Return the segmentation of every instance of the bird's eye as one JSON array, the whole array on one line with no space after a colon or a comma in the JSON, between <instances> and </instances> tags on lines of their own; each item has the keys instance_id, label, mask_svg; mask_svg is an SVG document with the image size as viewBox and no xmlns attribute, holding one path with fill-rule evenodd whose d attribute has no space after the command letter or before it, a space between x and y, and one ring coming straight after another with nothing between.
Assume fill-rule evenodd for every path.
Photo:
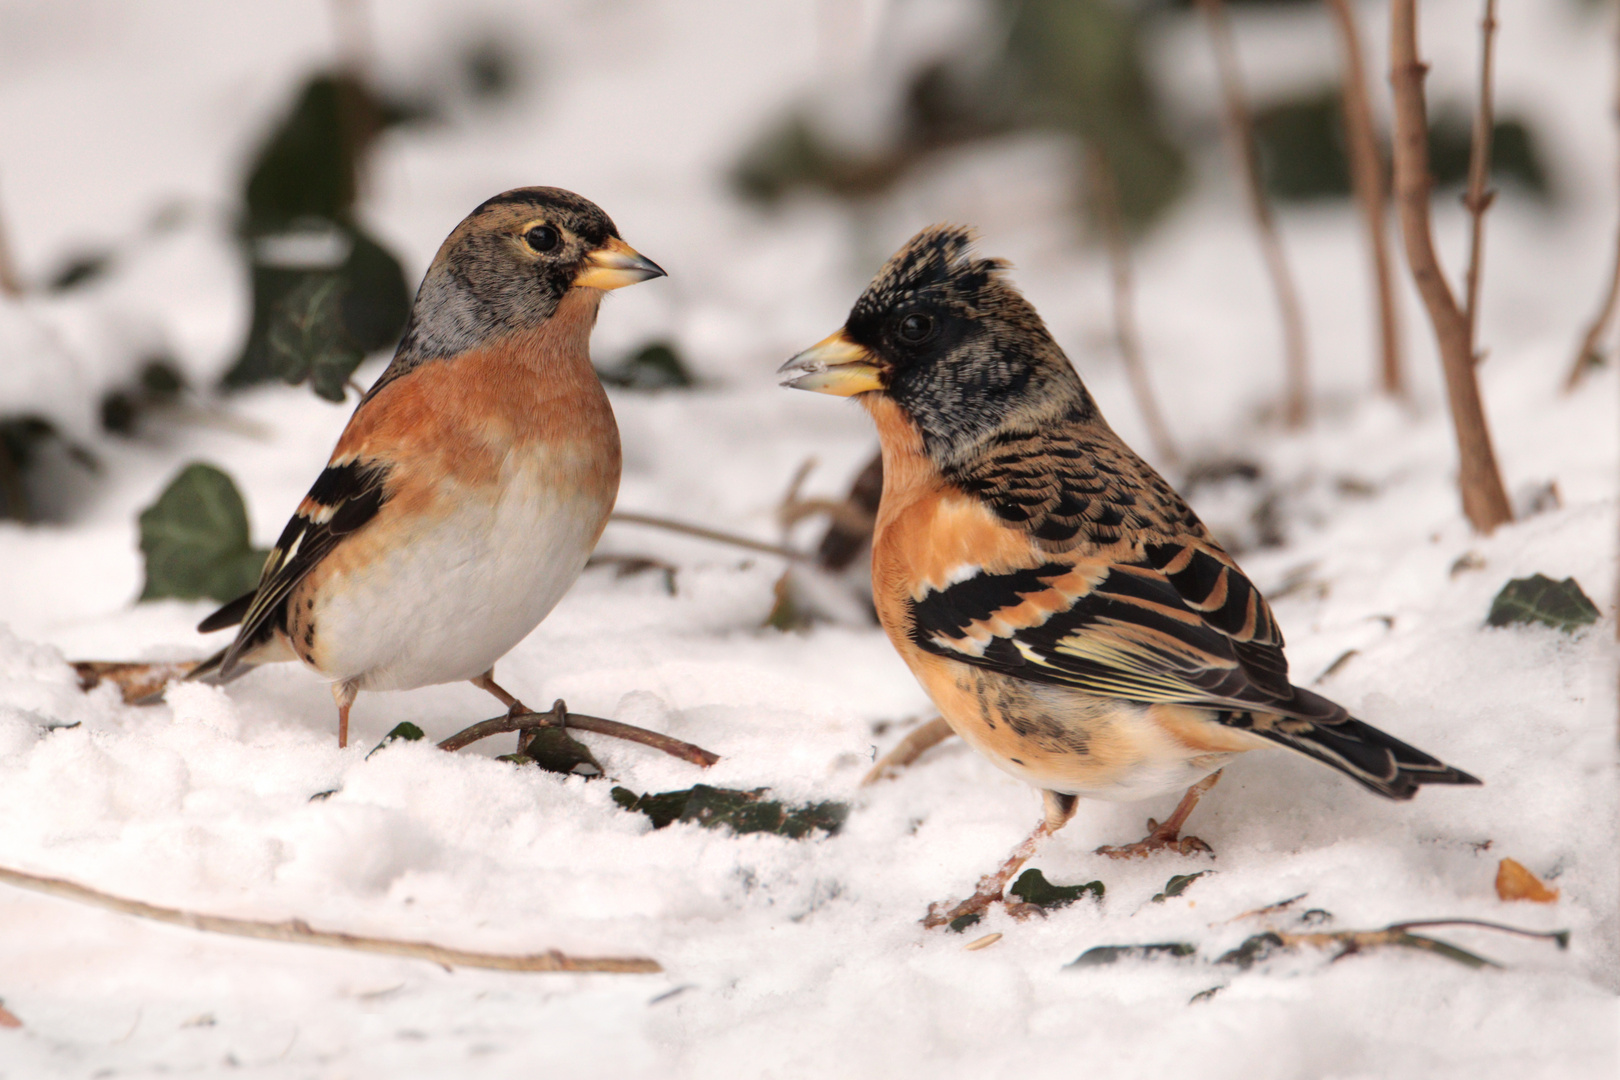
<instances>
[{"instance_id":1,"label":"bird's eye","mask_svg":"<svg viewBox=\"0 0 1620 1080\"><path fill-rule=\"evenodd\" d=\"M524 236L525 243L534 251L538 253L547 253L557 248L561 240L558 230L548 225L541 225L529 229Z\"/></svg>"},{"instance_id":2,"label":"bird's eye","mask_svg":"<svg viewBox=\"0 0 1620 1080\"><path fill-rule=\"evenodd\" d=\"M905 316L899 323L898 334L901 339L910 344L918 344L928 339L934 330L934 320L928 315L917 313L912 313Z\"/></svg>"}]
</instances>

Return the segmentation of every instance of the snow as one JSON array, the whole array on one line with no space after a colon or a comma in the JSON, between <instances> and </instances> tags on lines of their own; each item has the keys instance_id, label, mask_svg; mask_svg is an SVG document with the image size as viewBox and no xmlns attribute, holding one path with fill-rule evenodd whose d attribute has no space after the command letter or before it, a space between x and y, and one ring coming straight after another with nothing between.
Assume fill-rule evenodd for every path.
<instances>
[{"instance_id":1,"label":"snow","mask_svg":"<svg viewBox=\"0 0 1620 1080\"><path fill-rule=\"evenodd\" d=\"M0 886L0 997L24 1027L0 1030L0 1076L817 1076L1560 1077L1613 1075L1620 1024L1620 876L1616 852L1614 564L1620 431L1613 366L1570 397L1558 385L1609 262L1614 221L1611 33L1580 5L1506 5L1500 57L1504 97L1546 116L1560 206L1503 201L1491 212L1483 306L1483 389L1508 487L1519 501L1554 480L1563 504L1480 538L1462 520L1433 343L1413 292L1403 295L1413 405L1376 400L1364 255L1349 206L1285 211L1282 223L1310 322L1318 421L1292 436L1266 418L1281 383L1277 323L1256 250L1217 147L1199 164L1208 181L1137 253L1138 307L1152 376L1187 454L1257 462L1263 483L1206 485L1191 496L1273 601L1302 685L1356 649L1318 688L1359 715L1487 781L1395 805L1282 750L1238 759L1191 820L1217 856L1112 862L1091 849L1129 840L1170 805L1090 803L1032 862L1057 884L1103 880L1107 895L1022 923L997 910L961 937L917 924L930 901L963 896L1037 821L1039 798L953 740L889 782L858 787L873 758L933 711L877 628L852 620L787 634L763 628L781 561L628 525L610 526L603 551L672 560L677 581L593 569L498 669L518 696L666 731L723 756L707 771L631 744L585 735L612 781L560 777L493 761L510 737L450 756L419 743L366 752L405 719L439 739L497 710L466 684L359 697L350 750L336 750L328 691L299 667L268 667L224 689L181 685L147 709L78 688L67 659L194 658L219 643L193 633L207 603L133 603L141 582L134 517L188 461L219 464L245 492L257 544L272 542L348 415L299 388L269 387L154 421L137 441L97 434L89 404L161 342L197 383L227 367L249 312L225 226L239 162L300 73L333 54L327 5L0 3L0 130L31 151L4 164L0 205L24 277L37 281L86 241L131 238L176 198L194 208L176 229L137 243L93 289L0 305L0 404L42 410L98 454L98 476L71 471L48 523L0 529L0 864L165 906L492 951L654 956L659 976L514 974L194 933ZM975 24L970 5L749 5L666 0L452 8L424 1L372 6L378 70L397 83L451 85L456 47L494 26L532 61L517 102L460 106L452 122L386 136L362 213L417 275L451 225L486 195L518 183L559 183L593 197L670 277L610 297L594 345L608 363L652 336L673 337L707 382L692 393L612 395L626 450L620 505L780 540L773 514L795 468L814 456L808 494L838 495L875 446L858 409L774 387L775 365L836 327L868 275L899 242L931 220L973 221L1039 307L1122 435L1148 445L1109 340L1107 269L1060 215L1072 188L1062 151L1028 135L945 156L892 195L854 211L809 197L764 216L726 194L723 169L780 106L838 74L821 105L859 133L885 121L873 89L893 85L892 66ZM1383 949L1335 962L1305 951L1240 972L1211 960L1306 906L1331 912L1333 930L1454 916L1573 932L1569 948L1477 930L1434 932L1507 966L1477 972L1429 954ZM613 805L612 785L656 793L700 782L853 805L841 834L801 841L650 823ZM1606 614L1581 634L1482 625L1501 584L1534 573L1575 577ZM1237 30L1257 87L1290 83L1326 22L1244 15ZM1440 85L1463 97L1472 79L1474 5L1426 3L1424 34ZM1155 43L1188 124L1213 117L1206 52L1185 26ZM1502 856L1518 859L1563 894L1553 906L1499 902L1491 885ZM1067 969L1087 947L1196 942L1198 958ZM1442 255L1455 276L1466 241L1461 211L1437 202ZM1253 548L1253 510L1272 495L1287 543ZM1179 897L1153 903L1170 875L1213 869ZM1362 29L1377 71L1384 24L1369 6ZM1271 919L1241 915L1303 892L1308 898ZM834 9L861 29L839 36L822 17Z\"/></svg>"}]
</instances>

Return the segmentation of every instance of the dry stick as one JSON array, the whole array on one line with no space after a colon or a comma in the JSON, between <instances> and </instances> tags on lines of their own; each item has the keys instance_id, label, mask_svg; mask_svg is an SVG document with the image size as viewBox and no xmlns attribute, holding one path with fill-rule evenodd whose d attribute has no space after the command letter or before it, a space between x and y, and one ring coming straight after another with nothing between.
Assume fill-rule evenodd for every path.
<instances>
[{"instance_id":1,"label":"dry stick","mask_svg":"<svg viewBox=\"0 0 1620 1080\"><path fill-rule=\"evenodd\" d=\"M1302 311L1269 204L1262 187L1255 135L1223 0L1197 0L1207 17L1225 102L1225 129L1247 194L1266 266L1272 281L1283 326L1285 350L1285 373L1284 422L1290 429L1303 426L1309 415L1308 352Z\"/></svg>"},{"instance_id":2,"label":"dry stick","mask_svg":"<svg viewBox=\"0 0 1620 1080\"><path fill-rule=\"evenodd\" d=\"M1329 0L1329 7L1337 22L1344 59L1342 103L1354 192L1364 218L1375 285L1379 323L1381 387L1386 394L1398 397L1405 394L1398 300L1394 287L1387 240L1387 193L1384 166L1373 121L1359 33L1350 0Z\"/></svg>"},{"instance_id":3,"label":"dry stick","mask_svg":"<svg viewBox=\"0 0 1620 1080\"><path fill-rule=\"evenodd\" d=\"M0 294L12 297L21 296L25 290L22 282L16 271L11 255L3 218L0 218Z\"/></svg>"},{"instance_id":4,"label":"dry stick","mask_svg":"<svg viewBox=\"0 0 1620 1080\"><path fill-rule=\"evenodd\" d=\"M1430 189L1424 80L1427 68L1418 58L1415 0L1391 0L1391 80L1395 110L1394 170L1396 198L1408 262L1436 334L1459 451L1459 486L1464 512L1475 529L1486 534L1514 519L1498 469L1478 389L1470 327L1443 274L1434 248L1430 220Z\"/></svg>"},{"instance_id":5,"label":"dry stick","mask_svg":"<svg viewBox=\"0 0 1620 1080\"><path fill-rule=\"evenodd\" d=\"M1573 391L1586 375L1588 369L1601 363L1602 358L1598 348L1598 342L1607 330L1620 300L1620 228L1617 228L1616 252L1606 295L1597 313L1590 322L1564 383L1566 392ZM1620 66L1617 66L1615 113L1616 120L1620 120ZM1620 21L1617 21L1616 43L1620 46Z\"/></svg>"},{"instance_id":6,"label":"dry stick","mask_svg":"<svg viewBox=\"0 0 1620 1080\"><path fill-rule=\"evenodd\" d=\"M611 520L627 524L640 525L662 529L781 557L795 561L814 561L812 556L787 547L754 540L741 536L656 516L632 512L614 512Z\"/></svg>"},{"instance_id":7,"label":"dry stick","mask_svg":"<svg viewBox=\"0 0 1620 1080\"><path fill-rule=\"evenodd\" d=\"M1101 228L1111 267L1115 340L1133 392L1161 465L1176 466L1180 458L1157 402L1146 369L1134 316L1133 283L1129 246L1126 238L1112 164L1101 145L1090 140L1084 148L1085 172L1092 204Z\"/></svg>"},{"instance_id":8,"label":"dry stick","mask_svg":"<svg viewBox=\"0 0 1620 1080\"><path fill-rule=\"evenodd\" d=\"M1495 190L1487 190L1490 168L1494 118L1492 95L1494 72L1494 43L1497 24L1495 13L1496 0L1485 0L1485 13L1481 23L1483 37L1479 102L1473 123L1468 185L1462 201L1471 216L1471 242L1465 282L1466 297L1464 311L1469 327L1470 340L1476 364L1482 359L1478 347L1478 293L1483 260L1484 216L1495 198Z\"/></svg>"},{"instance_id":9,"label":"dry stick","mask_svg":"<svg viewBox=\"0 0 1620 1080\"><path fill-rule=\"evenodd\" d=\"M555 950L532 954L503 954L466 951L428 943L369 937L314 929L299 919L277 922L240 919L161 907L104 893L70 881L34 875L0 866L0 882L129 915L193 929L236 936L402 956L430 961L448 968L457 966L526 972L658 973L663 969L654 959L638 957L571 957Z\"/></svg>"},{"instance_id":10,"label":"dry stick","mask_svg":"<svg viewBox=\"0 0 1620 1080\"><path fill-rule=\"evenodd\" d=\"M549 712L527 712L493 718L473 725L439 743L438 748L448 751L457 751L482 739L499 734L550 727L561 727L607 735L648 746L703 767L711 766L720 760L719 755L672 737L635 726L588 715L569 712L560 698Z\"/></svg>"},{"instance_id":11,"label":"dry stick","mask_svg":"<svg viewBox=\"0 0 1620 1080\"><path fill-rule=\"evenodd\" d=\"M952 736L954 731L942 717L936 717L909 733L886 754L879 759L862 779L860 786L865 787L896 774L916 760L922 753Z\"/></svg>"}]
</instances>

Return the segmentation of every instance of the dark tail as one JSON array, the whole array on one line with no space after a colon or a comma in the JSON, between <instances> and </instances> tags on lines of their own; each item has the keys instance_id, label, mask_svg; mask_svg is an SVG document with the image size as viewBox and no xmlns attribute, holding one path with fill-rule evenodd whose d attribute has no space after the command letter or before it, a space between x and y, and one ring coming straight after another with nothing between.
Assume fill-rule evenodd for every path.
<instances>
[{"instance_id":1,"label":"dark tail","mask_svg":"<svg viewBox=\"0 0 1620 1080\"><path fill-rule=\"evenodd\" d=\"M1420 786L1428 784L1481 785L1481 780L1441 761L1348 714L1342 708L1309 691L1295 687L1295 706L1311 719L1281 717L1270 724L1255 724L1250 731L1337 769L1370 790L1393 800L1412 799Z\"/></svg>"},{"instance_id":2,"label":"dark tail","mask_svg":"<svg viewBox=\"0 0 1620 1080\"><path fill-rule=\"evenodd\" d=\"M240 624L250 609L257 594L256 589L229 602L204 619L197 627L199 633L208 633Z\"/></svg>"}]
</instances>

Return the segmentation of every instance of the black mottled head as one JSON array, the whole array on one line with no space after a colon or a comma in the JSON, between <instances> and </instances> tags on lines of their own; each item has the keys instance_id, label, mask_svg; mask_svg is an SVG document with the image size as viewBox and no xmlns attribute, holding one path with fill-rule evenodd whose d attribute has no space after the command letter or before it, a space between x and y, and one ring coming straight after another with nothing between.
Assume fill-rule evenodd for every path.
<instances>
[{"instance_id":1,"label":"black mottled head","mask_svg":"<svg viewBox=\"0 0 1620 1080\"><path fill-rule=\"evenodd\" d=\"M928 454L943 464L960 458L985 438L1010 426L1029 426L1091 410L1089 396L1034 309L1005 277L1005 262L973 257L969 229L935 225L918 234L890 259L858 299L841 331L789 362L782 371L797 376L785 385L846 396L874 393L895 402L919 428Z\"/></svg>"},{"instance_id":2,"label":"black mottled head","mask_svg":"<svg viewBox=\"0 0 1620 1080\"><path fill-rule=\"evenodd\" d=\"M484 201L455 228L444 242L424 278L399 353L419 361L458 353L506 333L533 328L551 316L570 288L613 289L663 275L664 271L625 244L612 220L598 206L578 195L556 187L517 188Z\"/></svg>"}]
</instances>

